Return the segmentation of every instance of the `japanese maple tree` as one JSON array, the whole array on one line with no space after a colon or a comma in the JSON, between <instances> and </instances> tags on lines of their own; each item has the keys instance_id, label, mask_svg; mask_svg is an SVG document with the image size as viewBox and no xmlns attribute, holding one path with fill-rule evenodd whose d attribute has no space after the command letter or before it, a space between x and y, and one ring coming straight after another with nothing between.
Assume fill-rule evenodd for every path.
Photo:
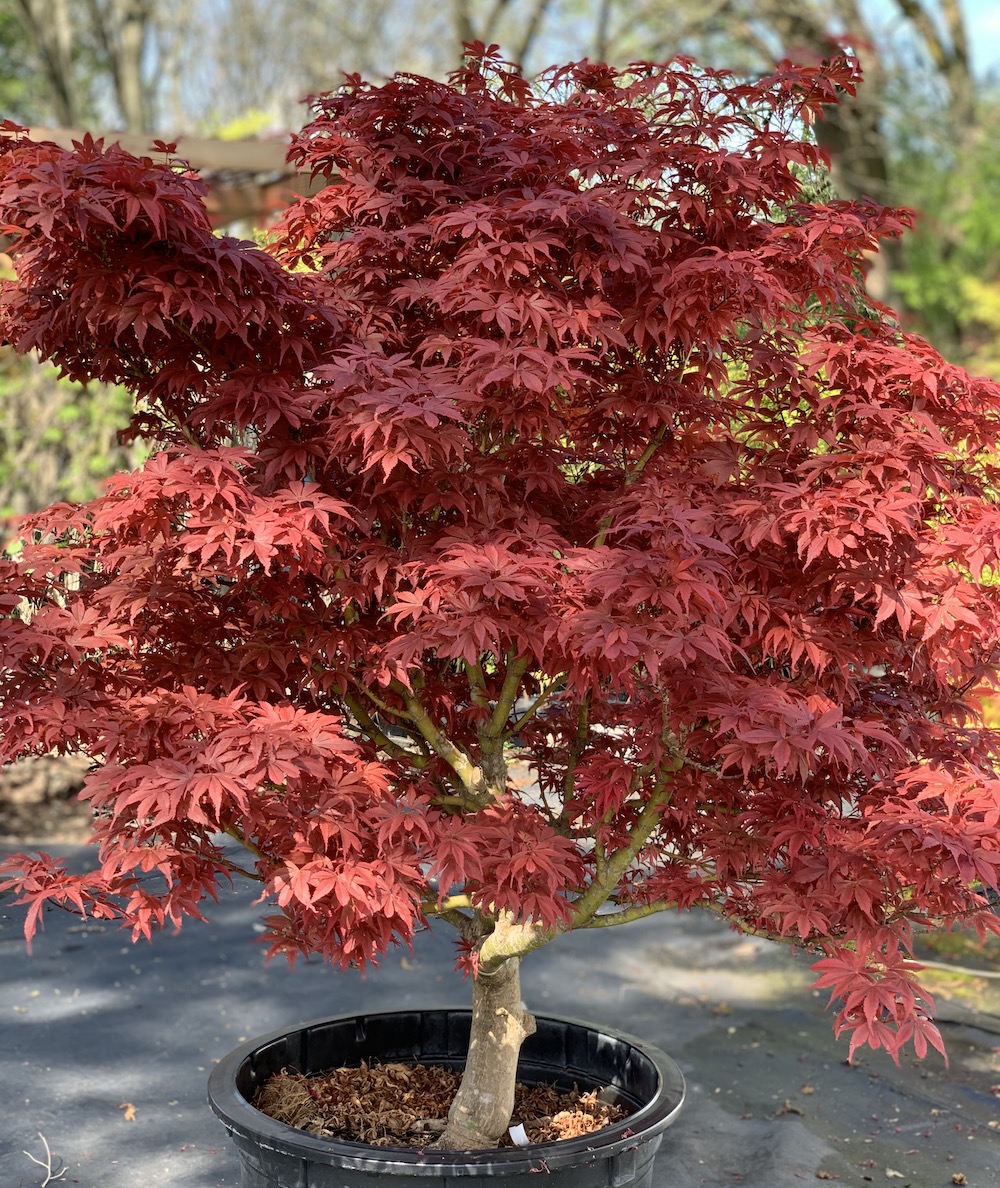
<instances>
[{"instance_id":1,"label":"japanese maple tree","mask_svg":"<svg viewBox=\"0 0 1000 1188\"><path fill-rule=\"evenodd\" d=\"M8 859L5 884L26 906L29 938L46 903L125 922L138 937L193 915L235 874L260 881L271 953L363 965L436 917L458 929L459 965L471 976L476 1040L443 1145L491 1146L507 1125L517 1049L532 1025L517 988L520 958L570 929L600 929L675 908L708 907L741 928L811 947L851 1047L942 1046L910 958L914 928L959 922L998 931L987 903L1000 869L998 737L979 723L977 693L994 683L998 637L1000 387L950 365L865 296L864 258L909 218L873 204L804 201L803 180L822 163L808 126L858 80L849 58L744 83L684 61L619 71L586 62L550 70L536 86L481 44L448 83L401 75L378 87L354 77L319 99L290 159L331 183L288 210L266 249L211 234L202 185L159 145L148 159L86 139L70 153L6 125L0 159L0 218L18 274L2 290L2 333L20 351L36 350L74 379L123 383L137 398L132 430L159 443L148 463L85 505L57 505L23 524L23 547L2 565L2 759L72 749L95 759L84 793L94 808L97 869L77 877L46 853ZM514 757L531 765L531 787L507 779Z\"/></svg>"}]
</instances>

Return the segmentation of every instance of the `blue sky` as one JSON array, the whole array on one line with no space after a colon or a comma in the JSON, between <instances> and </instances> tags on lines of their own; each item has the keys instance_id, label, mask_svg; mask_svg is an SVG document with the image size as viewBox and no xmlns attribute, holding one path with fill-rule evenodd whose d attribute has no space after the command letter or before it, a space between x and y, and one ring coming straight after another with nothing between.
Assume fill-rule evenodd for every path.
<instances>
[{"instance_id":1,"label":"blue sky","mask_svg":"<svg viewBox=\"0 0 1000 1188\"><path fill-rule=\"evenodd\" d=\"M969 40L974 74L982 79L991 73L1000 82L1000 0L959 0L964 13ZM905 25L900 14L898 0L875 0L868 11L878 13L877 19L886 27ZM940 0L922 0L922 6L933 15L940 13Z\"/></svg>"},{"instance_id":2,"label":"blue sky","mask_svg":"<svg viewBox=\"0 0 1000 1188\"><path fill-rule=\"evenodd\" d=\"M965 0L965 5L975 73L981 76L987 73L1000 74L1000 0Z\"/></svg>"}]
</instances>

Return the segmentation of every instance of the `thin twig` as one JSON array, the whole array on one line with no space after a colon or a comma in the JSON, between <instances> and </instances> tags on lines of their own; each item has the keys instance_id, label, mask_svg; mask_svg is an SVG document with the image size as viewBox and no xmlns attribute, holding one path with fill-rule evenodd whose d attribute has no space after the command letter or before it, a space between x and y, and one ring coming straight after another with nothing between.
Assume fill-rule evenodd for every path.
<instances>
[{"instance_id":1,"label":"thin twig","mask_svg":"<svg viewBox=\"0 0 1000 1188\"><path fill-rule=\"evenodd\" d=\"M45 1171L45 1177L39 1188L46 1188L50 1184L64 1179L67 1169L60 1159L58 1168L53 1169L53 1156L45 1136L39 1131L39 1136L45 1151L45 1160L37 1158L28 1151L22 1151L26 1156Z\"/></svg>"}]
</instances>

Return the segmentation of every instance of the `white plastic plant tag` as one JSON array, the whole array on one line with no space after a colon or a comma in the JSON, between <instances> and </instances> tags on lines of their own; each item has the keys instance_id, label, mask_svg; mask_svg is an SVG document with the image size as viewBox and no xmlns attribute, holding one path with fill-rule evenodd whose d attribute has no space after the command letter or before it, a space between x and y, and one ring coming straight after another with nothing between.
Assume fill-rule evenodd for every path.
<instances>
[{"instance_id":1,"label":"white plastic plant tag","mask_svg":"<svg viewBox=\"0 0 1000 1188\"><path fill-rule=\"evenodd\" d=\"M511 1139L516 1146L525 1146L529 1145L529 1140L523 1124L518 1124L509 1128L509 1134Z\"/></svg>"}]
</instances>

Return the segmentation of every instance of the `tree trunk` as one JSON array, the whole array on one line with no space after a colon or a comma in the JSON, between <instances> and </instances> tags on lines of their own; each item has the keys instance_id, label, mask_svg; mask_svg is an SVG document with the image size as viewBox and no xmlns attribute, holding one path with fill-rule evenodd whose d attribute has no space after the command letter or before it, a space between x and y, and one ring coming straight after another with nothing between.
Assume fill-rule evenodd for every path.
<instances>
[{"instance_id":1,"label":"tree trunk","mask_svg":"<svg viewBox=\"0 0 1000 1188\"><path fill-rule=\"evenodd\" d=\"M519 957L506 959L493 973L481 971L473 981L473 1017L468 1058L460 1086L450 1110L446 1129L435 1146L451 1150L466 1150L496 1147L509 1125L513 1108L517 1063L522 1042L535 1031L535 1019L523 1009L520 996Z\"/></svg>"},{"instance_id":2,"label":"tree trunk","mask_svg":"<svg viewBox=\"0 0 1000 1188\"><path fill-rule=\"evenodd\" d=\"M50 0L49 5L39 4L37 0L19 0L18 17L29 39L33 44L49 86L56 121L64 126L74 127L79 124L80 108L73 66L74 28L67 0Z\"/></svg>"},{"instance_id":3,"label":"tree trunk","mask_svg":"<svg viewBox=\"0 0 1000 1188\"><path fill-rule=\"evenodd\" d=\"M147 41L152 9L147 0L131 0L120 7L120 29L118 33L114 74L118 102L124 118L127 132L149 132L150 126L147 99L142 74L142 61Z\"/></svg>"}]
</instances>

